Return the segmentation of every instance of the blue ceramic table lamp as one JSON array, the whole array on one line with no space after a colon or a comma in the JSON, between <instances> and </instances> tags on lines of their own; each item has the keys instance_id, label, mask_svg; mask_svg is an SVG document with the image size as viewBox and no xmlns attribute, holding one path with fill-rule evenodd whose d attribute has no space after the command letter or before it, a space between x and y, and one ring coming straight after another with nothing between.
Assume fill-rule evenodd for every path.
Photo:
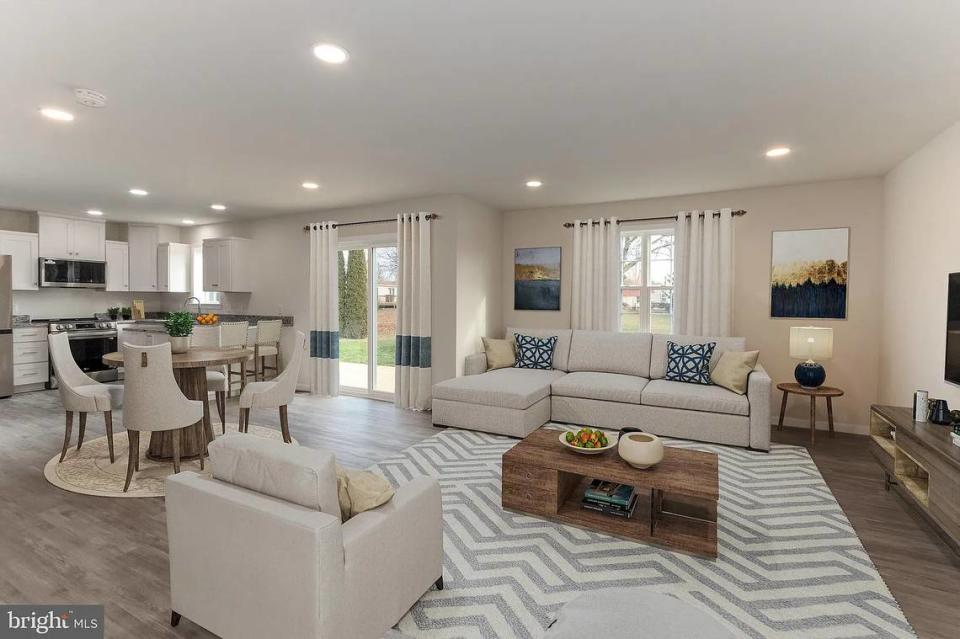
<instances>
[{"instance_id":1,"label":"blue ceramic table lamp","mask_svg":"<svg viewBox=\"0 0 960 639\"><path fill-rule=\"evenodd\" d=\"M824 368L816 360L826 360L832 358L833 344L833 329L829 328L809 326L805 327L790 327L790 357L803 360L795 367L795 379L802 387L810 389L819 387L824 383L826 375Z\"/></svg>"}]
</instances>

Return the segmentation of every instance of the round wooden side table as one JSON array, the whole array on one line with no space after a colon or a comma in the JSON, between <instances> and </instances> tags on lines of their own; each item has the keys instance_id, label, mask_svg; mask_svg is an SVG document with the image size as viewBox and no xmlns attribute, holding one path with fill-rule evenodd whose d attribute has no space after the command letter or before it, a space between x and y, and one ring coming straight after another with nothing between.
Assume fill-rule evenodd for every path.
<instances>
[{"instance_id":1,"label":"round wooden side table","mask_svg":"<svg viewBox=\"0 0 960 639\"><path fill-rule=\"evenodd\" d=\"M778 424L778 429L782 428L789 394L793 394L810 397L810 429L811 445L815 444L816 420L816 398L821 397L826 399L829 433L832 437L834 433L832 399L843 395L844 391L836 387L822 386L815 388L805 388L794 382L777 384L777 388L783 392Z\"/></svg>"}]
</instances>

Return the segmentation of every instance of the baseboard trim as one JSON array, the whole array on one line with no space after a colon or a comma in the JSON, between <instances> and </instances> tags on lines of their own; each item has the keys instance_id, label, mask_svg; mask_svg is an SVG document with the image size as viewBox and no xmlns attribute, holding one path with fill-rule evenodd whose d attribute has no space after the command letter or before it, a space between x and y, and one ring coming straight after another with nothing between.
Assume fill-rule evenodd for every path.
<instances>
[{"instance_id":1,"label":"baseboard trim","mask_svg":"<svg viewBox=\"0 0 960 639\"><path fill-rule=\"evenodd\" d=\"M859 424L840 422L834 421L835 432L839 432L862 435L869 435L869 426L866 424ZM809 429L809 419L786 417L784 420L784 426L807 429ZM816 426L817 430L829 431L829 426L827 420L816 420ZM771 428L777 428L775 422Z\"/></svg>"}]
</instances>

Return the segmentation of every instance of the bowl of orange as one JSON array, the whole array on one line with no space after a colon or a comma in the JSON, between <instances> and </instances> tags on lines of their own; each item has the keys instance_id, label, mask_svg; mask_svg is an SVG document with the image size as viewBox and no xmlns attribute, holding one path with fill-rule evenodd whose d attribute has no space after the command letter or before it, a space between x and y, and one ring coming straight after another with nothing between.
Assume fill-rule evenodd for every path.
<instances>
[{"instance_id":1,"label":"bowl of orange","mask_svg":"<svg viewBox=\"0 0 960 639\"><path fill-rule=\"evenodd\" d=\"M216 314L210 313L206 314L201 314L196 317L197 323L201 325L215 325L219 321L219 317Z\"/></svg>"}]
</instances>

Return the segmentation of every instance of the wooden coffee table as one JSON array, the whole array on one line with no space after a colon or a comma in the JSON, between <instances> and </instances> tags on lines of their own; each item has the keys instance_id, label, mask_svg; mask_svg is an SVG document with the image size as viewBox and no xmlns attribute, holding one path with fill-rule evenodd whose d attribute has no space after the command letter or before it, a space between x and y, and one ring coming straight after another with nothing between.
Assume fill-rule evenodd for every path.
<instances>
[{"instance_id":1,"label":"wooden coffee table","mask_svg":"<svg viewBox=\"0 0 960 639\"><path fill-rule=\"evenodd\" d=\"M719 497L718 458L716 454L670 447L666 448L663 460L654 468L642 470L631 467L619 457L616 448L597 455L583 455L567 449L557 440L562 431L544 428L534 432L502 456L502 504L504 508L636 541L653 543L688 552L717 557L717 502ZM584 490L593 478L632 485L639 494L637 507L631 520L582 508L581 501Z\"/></svg>"}]
</instances>

